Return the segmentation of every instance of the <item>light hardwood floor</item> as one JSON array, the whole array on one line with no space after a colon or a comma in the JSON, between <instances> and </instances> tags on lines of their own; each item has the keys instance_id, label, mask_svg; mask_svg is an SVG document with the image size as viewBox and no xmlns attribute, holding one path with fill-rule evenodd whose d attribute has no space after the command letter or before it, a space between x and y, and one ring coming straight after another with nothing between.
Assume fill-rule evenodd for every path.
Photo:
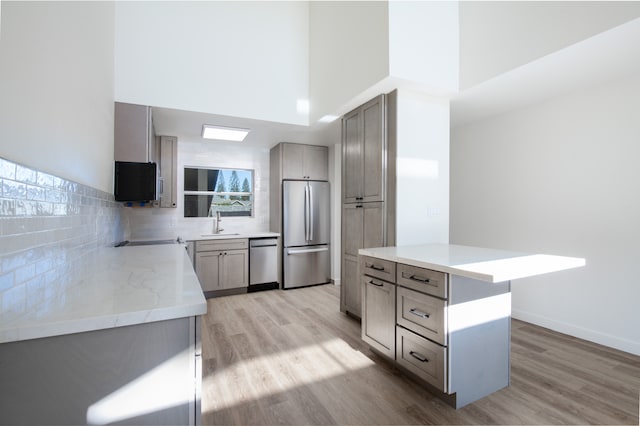
<instances>
[{"instance_id":1,"label":"light hardwood floor","mask_svg":"<svg viewBox=\"0 0 640 426\"><path fill-rule=\"evenodd\" d=\"M291 425L376 424L639 424L640 357L568 336L520 321L512 320L511 386L456 411L404 376L375 354L360 339L360 325L358 321L339 312L339 289L332 284L284 291L278 290L208 299L208 313L202 322L203 359L202 424L250 425L285 424Z\"/></svg>"}]
</instances>

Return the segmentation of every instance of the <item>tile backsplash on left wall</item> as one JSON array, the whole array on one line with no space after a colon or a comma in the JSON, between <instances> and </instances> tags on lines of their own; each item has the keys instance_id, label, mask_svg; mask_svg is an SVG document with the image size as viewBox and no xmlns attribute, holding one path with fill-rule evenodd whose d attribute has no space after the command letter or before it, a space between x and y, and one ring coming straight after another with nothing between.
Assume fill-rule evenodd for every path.
<instances>
[{"instance_id":1,"label":"tile backsplash on left wall","mask_svg":"<svg viewBox=\"0 0 640 426\"><path fill-rule=\"evenodd\" d=\"M28 303L35 303L56 292L49 287L57 284L77 263L100 247L109 246L124 239L125 230L122 206L114 201L112 194L0 158L0 308L3 312L12 311L19 315L20 311L29 308Z\"/></svg>"}]
</instances>

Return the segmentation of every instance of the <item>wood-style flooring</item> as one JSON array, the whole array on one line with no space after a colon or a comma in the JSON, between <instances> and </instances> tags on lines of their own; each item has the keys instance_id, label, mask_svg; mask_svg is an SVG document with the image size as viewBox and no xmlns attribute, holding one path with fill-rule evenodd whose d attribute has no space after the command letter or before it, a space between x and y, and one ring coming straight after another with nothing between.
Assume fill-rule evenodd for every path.
<instances>
[{"instance_id":1,"label":"wood-style flooring","mask_svg":"<svg viewBox=\"0 0 640 426\"><path fill-rule=\"evenodd\" d=\"M369 349L360 338L359 321L339 312L339 287L328 285L283 291L277 290L208 299L208 312L202 323L203 358L202 424L249 425L285 424L290 425L507 424L639 424L640 357L619 351L516 320L512 321L511 386L456 411L414 382L408 379Z\"/></svg>"}]
</instances>

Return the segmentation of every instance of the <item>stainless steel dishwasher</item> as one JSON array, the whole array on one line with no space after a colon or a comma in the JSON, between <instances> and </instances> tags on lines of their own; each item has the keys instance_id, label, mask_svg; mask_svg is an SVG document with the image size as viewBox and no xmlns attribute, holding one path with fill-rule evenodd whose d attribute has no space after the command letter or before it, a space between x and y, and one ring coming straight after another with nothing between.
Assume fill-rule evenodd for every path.
<instances>
[{"instance_id":1,"label":"stainless steel dishwasher","mask_svg":"<svg viewBox=\"0 0 640 426\"><path fill-rule=\"evenodd\" d=\"M277 276L277 266L278 242L277 238L260 238L256 239L250 239L249 246L249 292L279 288Z\"/></svg>"}]
</instances>

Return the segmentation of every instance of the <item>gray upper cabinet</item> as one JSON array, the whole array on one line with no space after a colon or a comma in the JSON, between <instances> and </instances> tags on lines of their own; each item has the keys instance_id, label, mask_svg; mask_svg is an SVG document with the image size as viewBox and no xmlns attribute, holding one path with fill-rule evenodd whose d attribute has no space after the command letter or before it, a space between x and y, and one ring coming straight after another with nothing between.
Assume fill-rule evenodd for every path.
<instances>
[{"instance_id":1,"label":"gray upper cabinet","mask_svg":"<svg viewBox=\"0 0 640 426\"><path fill-rule=\"evenodd\" d=\"M172 136L155 136L152 117L152 108L149 106L115 102L114 117L114 161L139 162L155 162L158 167L158 183L157 187L158 201L153 205L165 208L177 208L177 138Z\"/></svg>"},{"instance_id":2,"label":"gray upper cabinet","mask_svg":"<svg viewBox=\"0 0 640 426\"><path fill-rule=\"evenodd\" d=\"M328 180L328 147L291 143L281 143L281 149L282 179L291 179Z\"/></svg>"},{"instance_id":3,"label":"gray upper cabinet","mask_svg":"<svg viewBox=\"0 0 640 426\"><path fill-rule=\"evenodd\" d=\"M152 111L150 106L132 104L115 102L114 115L114 161L141 162L155 162L156 146L152 118Z\"/></svg>"},{"instance_id":4,"label":"gray upper cabinet","mask_svg":"<svg viewBox=\"0 0 640 426\"><path fill-rule=\"evenodd\" d=\"M386 144L385 121L385 95L380 95L344 116L343 121L343 202L347 203L360 202L385 201L385 173L386 165L385 148Z\"/></svg>"},{"instance_id":5,"label":"gray upper cabinet","mask_svg":"<svg viewBox=\"0 0 640 426\"><path fill-rule=\"evenodd\" d=\"M309 180L328 181L328 147L285 142L281 142L270 149L270 159L269 181L270 189L270 204L269 208L270 232L281 232L282 218L282 181L286 179L295 180Z\"/></svg>"}]
</instances>

